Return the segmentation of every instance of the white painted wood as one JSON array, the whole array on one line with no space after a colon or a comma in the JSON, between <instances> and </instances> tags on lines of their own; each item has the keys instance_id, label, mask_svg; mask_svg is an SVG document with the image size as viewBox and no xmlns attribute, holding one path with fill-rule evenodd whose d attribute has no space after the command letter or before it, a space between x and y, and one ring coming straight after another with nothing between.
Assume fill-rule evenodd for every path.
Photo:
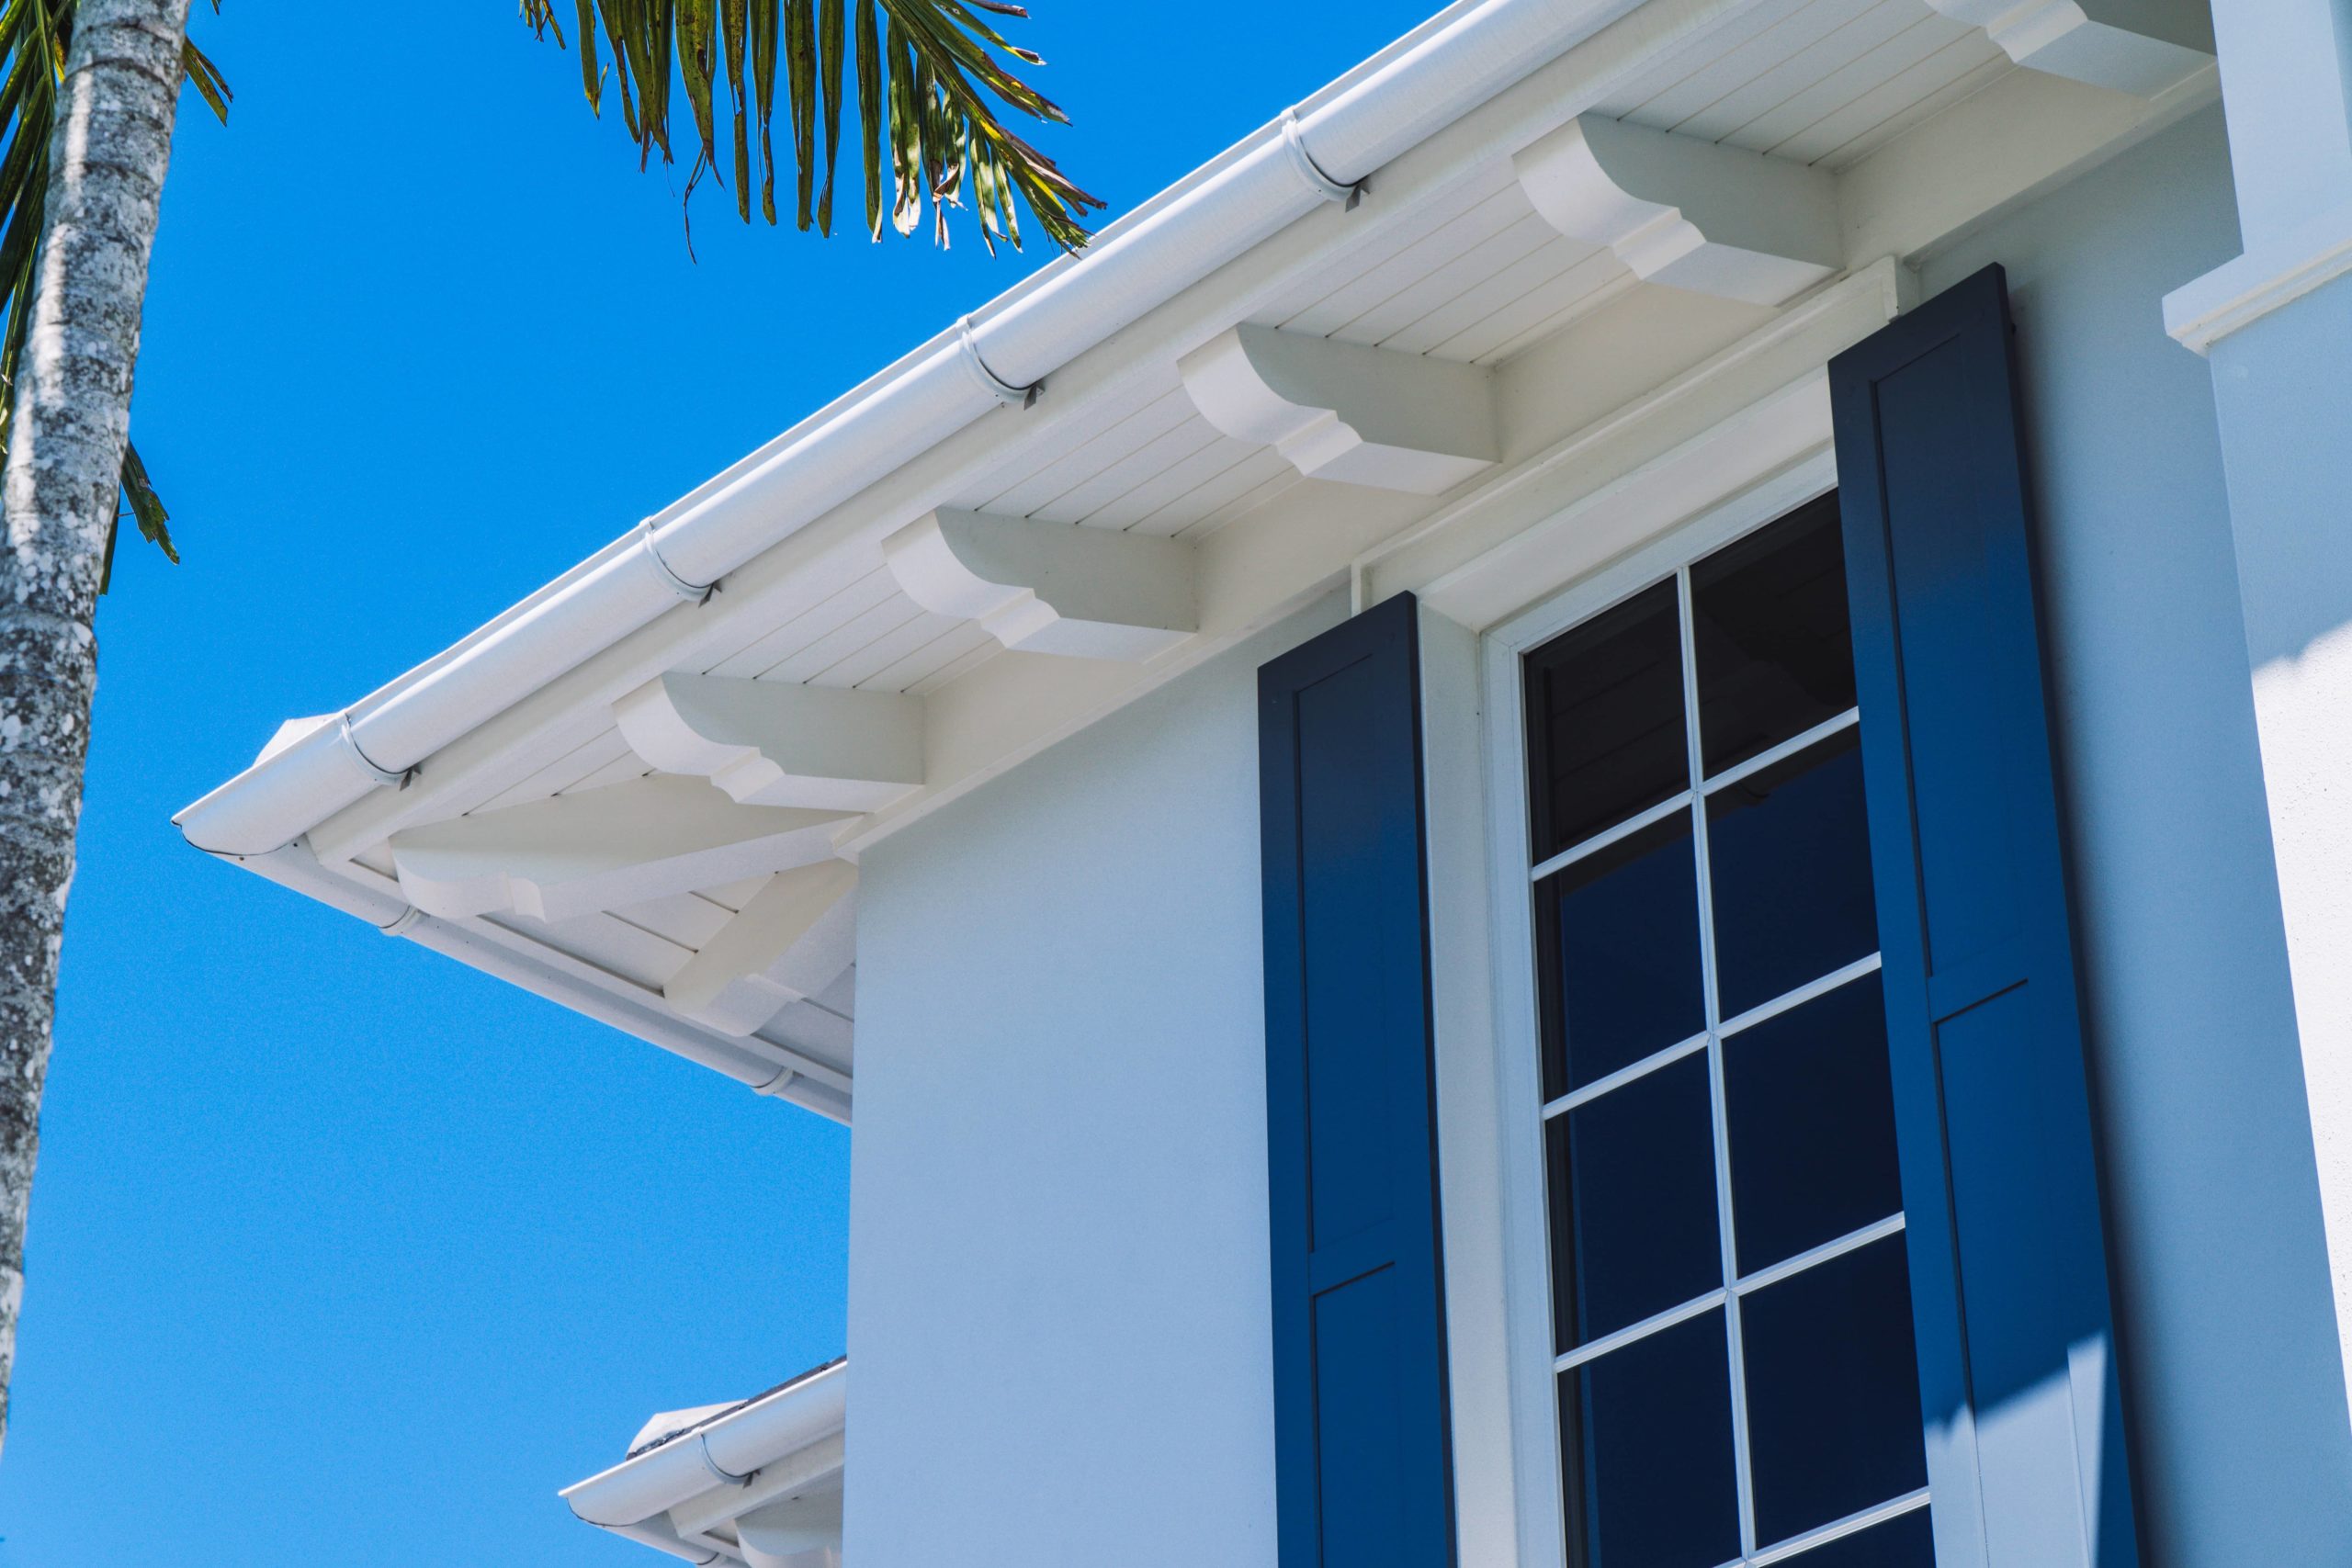
<instances>
[{"instance_id":1,"label":"white painted wood","mask_svg":"<svg viewBox=\"0 0 2352 1568\"><path fill-rule=\"evenodd\" d=\"M774 629L734 653L709 665L705 671L718 676L768 677L797 657L894 595L897 587L886 571L872 563L870 555L864 569L845 576L833 592L775 625Z\"/></svg>"},{"instance_id":2,"label":"white painted wood","mask_svg":"<svg viewBox=\"0 0 2352 1568\"><path fill-rule=\"evenodd\" d=\"M1819 118L1772 149L1774 155L1838 170L1857 162L1928 118L2018 68L1981 33L1971 29L1934 55Z\"/></svg>"},{"instance_id":3,"label":"white painted wood","mask_svg":"<svg viewBox=\"0 0 2352 1568\"><path fill-rule=\"evenodd\" d=\"M390 840L402 892L415 908L445 919L509 911L549 922L631 905L752 874L807 865L831 856L833 835L854 814L842 811L741 806L698 778L656 777L401 830Z\"/></svg>"},{"instance_id":4,"label":"white painted wood","mask_svg":"<svg viewBox=\"0 0 2352 1568\"><path fill-rule=\"evenodd\" d=\"M1493 181L1481 179L1431 204L1430 221L1415 222L1389 239L1404 242L1370 246L1324 273L1252 320L1257 323L1313 335L1328 335L1525 215L1525 200L1513 188L1505 167ZM1309 302L1291 309L1298 298Z\"/></svg>"},{"instance_id":5,"label":"white painted wood","mask_svg":"<svg viewBox=\"0 0 2352 1568\"><path fill-rule=\"evenodd\" d=\"M1490 468L1499 457L1491 377L1483 368L1246 325L1219 335L1180 362L1186 388L1208 423L1234 437L1273 448L1303 475L1415 494L1439 494Z\"/></svg>"},{"instance_id":6,"label":"white painted wood","mask_svg":"<svg viewBox=\"0 0 2352 1568\"><path fill-rule=\"evenodd\" d=\"M1956 20L1980 28L2018 64L2099 86L2148 97L2181 84L2213 63L2214 39L2205 0L1927 0L1936 10Z\"/></svg>"},{"instance_id":7,"label":"white painted wood","mask_svg":"<svg viewBox=\"0 0 2352 1568\"><path fill-rule=\"evenodd\" d=\"M1791 58L1771 65L1672 128L1679 134L1710 141L1724 141L1756 119L1860 58L1916 23L1935 23L1938 19L1916 0L1875 0L1874 4Z\"/></svg>"},{"instance_id":8,"label":"white painted wood","mask_svg":"<svg viewBox=\"0 0 2352 1568\"><path fill-rule=\"evenodd\" d=\"M892 694L673 672L659 677L614 705L615 722L637 756L661 772L705 777L740 804L854 812L879 809L911 793L922 784L921 701Z\"/></svg>"},{"instance_id":9,"label":"white painted wood","mask_svg":"<svg viewBox=\"0 0 2352 1568\"><path fill-rule=\"evenodd\" d=\"M735 1037L752 1034L789 1004L823 991L849 968L854 957L856 869L844 861L829 860L779 874L672 976L662 989L665 998L679 1014Z\"/></svg>"},{"instance_id":10,"label":"white painted wood","mask_svg":"<svg viewBox=\"0 0 2352 1568\"><path fill-rule=\"evenodd\" d=\"M1956 43L1968 39L1985 51L1992 47L1976 31L1936 15L1919 15L1906 26L1807 86L1745 122L1724 139L1728 144L1769 153L1836 107L1871 95L1878 85L1894 80ZM1939 83L1913 85L1905 101L1924 95ZM1917 0L1900 0L1906 11L1917 13Z\"/></svg>"},{"instance_id":11,"label":"white painted wood","mask_svg":"<svg viewBox=\"0 0 2352 1568\"><path fill-rule=\"evenodd\" d=\"M1413 328L1431 314L1487 285L1495 276L1559 236L1526 205L1522 194L1513 220L1421 278L1329 334L1341 341L1387 347L1408 353L1423 353L1425 344L1413 341Z\"/></svg>"},{"instance_id":12,"label":"white painted wood","mask_svg":"<svg viewBox=\"0 0 2352 1568\"><path fill-rule=\"evenodd\" d=\"M1179 387L1170 387L1133 413L1059 452L1016 480L990 487L980 503L969 509L999 515L1030 516L1191 419L1193 409Z\"/></svg>"},{"instance_id":13,"label":"white painted wood","mask_svg":"<svg viewBox=\"0 0 2352 1568\"><path fill-rule=\"evenodd\" d=\"M1178 645L1197 628L1191 550L1175 542L1109 531L941 509L915 521L886 540L882 547L891 573L910 600L935 614L978 622L1005 648L1072 657L1139 662Z\"/></svg>"},{"instance_id":14,"label":"white painted wood","mask_svg":"<svg viewBox=\"0 0 2352 1568\"><path fill-rule=\"evenodd\" d=\"M1834 274L1839 263L1836 190L1829 175L1804 166L1605 118L1585 115L1522 150L1513 160L1523 187L1539 212L1559 231L1587 243L1608 246L1637 276L1760 305L1778 305Z\"/></svg>"},{"instance_id":15,"label":"white painted wood","mask_svg":"<svg viewBox=\"0 0 2352 1568\"><path fill-rule=\"evenodd\" d=\"M861 682L863 689L920 695L924 683L967 657L978 653L993 653L998 647L981 627L965 621L946 621L946 628L930 642Z\"/></svg>"}]
</instances>

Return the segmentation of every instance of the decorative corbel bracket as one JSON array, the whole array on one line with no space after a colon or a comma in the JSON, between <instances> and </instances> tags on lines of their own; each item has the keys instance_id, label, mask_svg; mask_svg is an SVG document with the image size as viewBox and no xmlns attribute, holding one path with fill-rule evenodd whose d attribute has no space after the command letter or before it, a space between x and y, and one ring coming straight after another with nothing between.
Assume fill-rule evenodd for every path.
<instances>
[{"instance_id":1,"label":"decorative corbel bracket","mask_svg":"<svg viewBox=\"0 0 2352 1568\"><path fill-rule=\"evenodd\" d=\"M679 1014L735 1037L748 1036L793 1002L823 990L847 970L854 959L856 868L847 862L831 860L777 874L664 985L664 998Z\"/></svg>"},{"instance_id":2,"label":"decorative corbel bracket","mask_svg":"<svg viewBox=\"0 0 2352 1568\"><path fill-rule=\"evenodd\" d=\"M1196 409L1210 424L1229 436L1273 448L1304 476L1416 494L1441 494L1491 467L1500 457L1491 375L1486 368L1243 323L1181 359L1182 381Z\"/></svg>"},{"instance_id":3,"label":"decorative corbel bracket","mask_svg":"<svg viewBox=\"0 0 2352 1568\"><path fill-rule=\"evenodd\" d=\"M410 903L429 914L453 919L506 912L556 921L813 863L833 857L833 837L853 813L737 805L701 779L655 776L401 830L389 840L398 878Z\"/></svg>"},{"instance_id":4,"label":"decorative corbel bracket","mask_svg":"<svg viewBox=\"0 0 2352 1568\"><path fill-rule=\"evenodd\" d=\"M896 694L685 673L667 673L617 701L612 711L623 737L641 760L664 773L703 776L741 804L863 812L881 809L910 794L923 784L921 700Z\"/></svg>"},{"instance_id":5,"label":"decorative corbel bracket","mask_svg":"<svg viewBox=\"0 0 2352 1568\"><path fill-rule=\"evenodd\" d=\"M1176 541L1106 530L941 509L913 522L884 540L885 560L902 592L926 611L978 623L1004 647L1030 652L1141 662L1179 645L1197 631L1193 551Z\"/></svg>"},{"instance_id":6,"label":"decorative corbel bracket","mask_svg":"<svg viewBox=\"0 0 2352 1568\"><path fill-rule=\"evenodd\" d=\"M1571 121L1516 153L1514 166L1523 191L1544 219L1566 236L1611 249L1629 269L1646 280L1765 306L1780 305L1835 274L1841 265L1834 180L1826 171L1692 138L1587 114Z\"/></svg>"},{"instance_id":7,"label":"decorative corbel bracket","mask_svg":"<svg viewBox=\"0 0 2352 1568\"><path fill-rule=\"evenodd\" d=\"M2210 10L2201 0L1927 0L1935 10L1954 20L1983 28L1992 41L2021 66L2145 97L2156 96L2213 64L2215 49Z\"/></svg>"}]
</instances>

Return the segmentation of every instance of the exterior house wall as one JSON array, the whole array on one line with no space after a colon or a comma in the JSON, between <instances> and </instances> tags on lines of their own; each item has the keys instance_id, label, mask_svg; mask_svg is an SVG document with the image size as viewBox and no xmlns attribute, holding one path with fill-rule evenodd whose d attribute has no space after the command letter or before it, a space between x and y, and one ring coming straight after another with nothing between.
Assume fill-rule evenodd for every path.
<instances>
[{"instance_id":1,"label":"exterior house wall","mask_svg":"<svg viewBox=\"0 0 2352 1568\"><path fill-rule=\"evenodd\" d=\"M2177 126L1932 260L1922 272L1929 294L1996 260L2007 269L2016 315L2041 548L2046 652L2052 678L2109 1213L2109 1238L2146 1557L2153 1562L2333 1562L2352 1533L2352 1462L2309 1119L2257 744L2221 446L2208 367L2165 334L2163 295L2237 254L2227 146L2216 109Z\"/></svg>"},{"instance_id":2,"label":"exterior house wall","mask_svg":"<svg viewBox=\"0 0 2352 1568\"><path fill-rule=\"evenodd\" d=\"M1340 617L1334 600L1234 650L871 850L862 864L857 1134L854 1140L850 1325L858 1376L845 1548L860 1567L1274 1560L1254 670ZM2352 1456L2210 377L2163 329L2163 295L2233 254L2238 243L2220 115L2205 112L1946 249L1921 269L1929 293L1997 260L2013 288L2043 549L2045 629L2070 826L2143 1548L2147 1562L2320 1562L2352 1535ZM1477 841L1438 824L1437 843Z\"/></svg>"},{"instance_id":3,"label":"exterior house wall","mask_svg":"<svg viewBox=\"0 0 2352 1568\"><path fill-rule=\"evenodd\" d=\"M851 1433L844 1554L864 1568L1273 1562L1275 1559L1255 688L1257 665L1340 620L1345 604L1334 599L1304 612L874 849L861 864L859 1100L853 1150L850 1352L859 1378Z\"/></svg>"}]
</instances>

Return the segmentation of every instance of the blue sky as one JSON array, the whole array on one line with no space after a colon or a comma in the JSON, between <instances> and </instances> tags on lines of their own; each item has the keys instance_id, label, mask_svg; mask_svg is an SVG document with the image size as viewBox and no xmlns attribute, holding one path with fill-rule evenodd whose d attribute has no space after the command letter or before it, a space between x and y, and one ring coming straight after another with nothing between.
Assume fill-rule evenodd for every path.
<instances>
[{"instance_id":1,"label":"blue sky","mask_svg":"<svg viewBox=\"0 0 2352 1568\"><path fill-rule=\"evenodd\" d=\"M195 28L239 93L230 129L184 107L146 321L133 429L175 514L185 566L126 539L99 622L101 688L38 1187L14 1420L0 1472L0 1568L500 1563L510 1568L663 1561L571 1521L552 1492L611 1461L647 1414L754 1391L843 1348L848 1134L203 857L182 845L168 815L243 765L282 717L334 709L450 641L1046 258L989 258L964 233L953 252L739 228L715 189L697 197L696 265L681 243L675 177L639 174L618 128L589 118L572 59L530 40L509 0L477 0L326 26L315 0L233 0ZM1241 16L1044 0L1023 35L1054 62L1043 80L1079 124L1051 142L1079 177L1124 209L1418 22L1432 0L1254 6Z\"/></svg>"}]
</instances>

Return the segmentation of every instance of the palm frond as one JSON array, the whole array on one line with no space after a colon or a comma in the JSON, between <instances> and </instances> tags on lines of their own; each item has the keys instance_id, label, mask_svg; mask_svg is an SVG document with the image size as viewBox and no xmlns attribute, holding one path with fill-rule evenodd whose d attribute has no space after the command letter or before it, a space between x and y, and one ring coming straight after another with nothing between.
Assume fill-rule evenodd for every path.
<instances>
[{"instance_id":1,"label":"palm frond","mask_svg":"<svg viewBox=\"0 0 2352 1568\"><path fill-rule=\"evenodd\" d=\"M49 175L49 144L77 0L0 0L0 462L4 462L12 430L17 378L31 316L39 244L45 224ZM169 514L135 448L126 447L121 474L123 512L135 519L141 534L175 563L179 558L167 527ZM225 125L233 94L217 65L190 41L181 56L184 77ZM114 542L110 533L105 550L106 574L110 577Z\"/></svg>"},{"instance_id":2,"label":"palm frond","mask_svg":"<svg viewBox=\"0 0 2352 1568\"><path fill-rule=\"evenodd\" d=\"M1026 11L1003 0L856 0L854 23L845 0L575 0L584 90L596 111L608 80L620 90L641 166L673 161L669 104L673 74L685 92L696 144L685 187L688 199L706 171L732 179L737 214L749 222L755 164L763 216L776 224L775 183L785 170L771 133L782 60L796 226L831 233L835 175L844 142L844 78L849 84L869 232L878 240L885 223L910 234L929 209L938 243L948 243L950 208L968 208L986 244L1022 243L1015 206L1026 206L1053 243L1073 251L1088 243L1087 219L1104 206L1007 125L1007 118L1067 123L1067 116L1016 72L1043 59L1002 35L997 18L1026 18ZM522 20L539 37L568 46L555 0L520 0ZM598 64L596 39L600 25L611 51L609 73ZM718 92L723 84L731 116L722 131Z\"/></svg>"}]
</instances>

